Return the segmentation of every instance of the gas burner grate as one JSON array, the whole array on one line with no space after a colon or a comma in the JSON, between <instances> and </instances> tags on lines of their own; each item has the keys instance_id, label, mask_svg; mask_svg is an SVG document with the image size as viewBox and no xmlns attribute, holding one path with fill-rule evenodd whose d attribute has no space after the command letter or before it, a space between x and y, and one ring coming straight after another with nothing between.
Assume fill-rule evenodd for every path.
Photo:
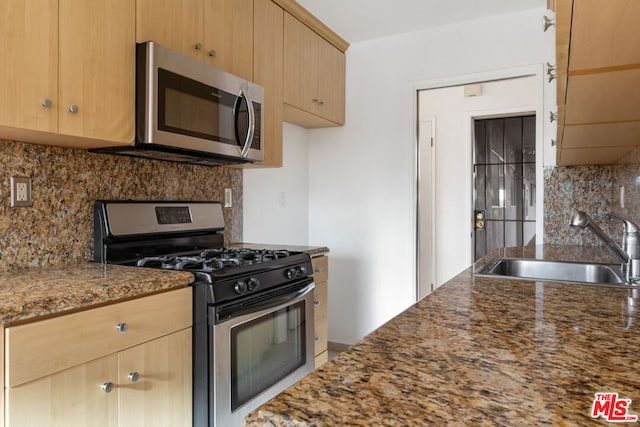
<instances>
[{"instance_id":1,"label":"gas burner grate","mask_svg":"<svg viewBox=\"0 0 640 427\"><path fill-rule=\"evenodd\" d=\"M226 268L240 266L258 264L288 257L292 254L286 250L279 250L232 248L219 248L217 249L208 249L201 252L197 255L183 256L164 256L144 257L139 259L135 264L140 267L147 267L180 270L196 270L206 272L210 272L222 270Z\"/></svg>"}]
</instances>

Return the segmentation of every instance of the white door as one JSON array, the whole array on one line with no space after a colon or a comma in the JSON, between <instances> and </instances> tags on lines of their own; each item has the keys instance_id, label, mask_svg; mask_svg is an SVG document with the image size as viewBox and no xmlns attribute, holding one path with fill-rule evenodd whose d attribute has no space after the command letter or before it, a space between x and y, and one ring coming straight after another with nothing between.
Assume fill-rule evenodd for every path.
<instances>
[{"instance_id":1,"label":"white door","mask_svg":"<svg viewBox=\"0 0 640 427\"><path fill-rule=\"evenodd\" d=\"M417 262L418 268L418 285L417 294L418 300L431 293L435 288L436 284L435 277L436 256L435 235L435 118L419 121L418 136L418 215L417 234L418 258Z\"/></svg>"}]
</instances>

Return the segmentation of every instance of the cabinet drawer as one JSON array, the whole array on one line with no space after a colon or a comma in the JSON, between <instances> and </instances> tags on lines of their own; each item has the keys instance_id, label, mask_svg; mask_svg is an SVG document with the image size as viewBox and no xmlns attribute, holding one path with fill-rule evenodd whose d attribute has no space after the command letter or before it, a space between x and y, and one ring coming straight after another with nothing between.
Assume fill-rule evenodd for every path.
<instances>
[{"instance_id":1,"label":"cabinet drawer","mask_svg":"<svg viewBox=\"0 0 640 427\"><path fill-rule=\"evenodd\" d=\"M327 362L328 362L328 351L325 351L315 356L315 369L319 368L322 365Z\"/></svg>"},{"instance_id":2,"label":"cabinet drawer","mask_svg":"<svg viewBox=\"0 0 640 427\"><path fill-rule=\"evenodd\" d=\"M316 318L314 324L314 355L318 355L323 352L327 350L327 320L325 316L321 318Z\"/></svg>"},{"instance_id":3,"label":"cabinet drawer","mask_svg":"<svg viewBox=\"0 0 640 427\"><path fill-rule=\"evenodd\" d=\"M314 277L315 282L326 282L328 279L328 256L321 256L312 258L312 262Z\"/></svg>"},{"instance_id":4,"label":"cabinet drawer","mask_svg":"<svg viewBox=\"0 0 640 427\"><path fill-rule=\"evenodd\" d=\"M192 322L192 288L177 290L49 319L12 327L6 328L6 385L12 387L96 359L191 326ZM127 324L126 331L120 332L116 327L121 324Z\"/></svg>"},{"instance_id":5,"label":"cabinet drawer","mask_svg":"<svg viewBox=\"0 0 640 427\"><path fill-rule=\"evenodd\" d=\"M327 312L328 286L327 281L323 282L316 282L314 292L314 318L317 319L322 318L326 318Z\"/></svg>"}]
</instances>

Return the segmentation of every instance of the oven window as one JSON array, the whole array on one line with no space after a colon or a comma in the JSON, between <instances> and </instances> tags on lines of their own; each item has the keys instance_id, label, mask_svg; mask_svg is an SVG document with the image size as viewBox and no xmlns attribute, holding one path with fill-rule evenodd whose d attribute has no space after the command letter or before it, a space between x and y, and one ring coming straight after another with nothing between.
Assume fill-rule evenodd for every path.
<instances>
[{"instance_id":1,"label":"oven window","mask_svg":"<svg viewBox=\"0 0 640 427\"><path fill-rule=\"evenodd\" d=\"M263 391L306 363L305 308L305 301L301 301L292 305L237 326L231 329L231 401L232 411L241 406Z\"/></svg>"}]
</instances>

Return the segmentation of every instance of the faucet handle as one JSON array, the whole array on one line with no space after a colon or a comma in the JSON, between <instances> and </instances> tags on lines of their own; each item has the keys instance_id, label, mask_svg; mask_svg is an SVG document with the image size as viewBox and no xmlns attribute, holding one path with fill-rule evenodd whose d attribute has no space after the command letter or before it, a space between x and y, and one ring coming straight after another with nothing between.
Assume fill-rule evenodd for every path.
<instances>
[{"instance_id":1,"label":"faucet handle","mask_svg":"<svg viewBox=\"0 0 640 427\"><path fill-rule=\"evenodd\" d=\"M623 222L625 235L626 234L637 233L640 231L640 227L636 224L630 220L622 217L616 214L610 212L605 214L605 217L608 219L614 218L619 220Z\"/></svg>"}]
</instances>

